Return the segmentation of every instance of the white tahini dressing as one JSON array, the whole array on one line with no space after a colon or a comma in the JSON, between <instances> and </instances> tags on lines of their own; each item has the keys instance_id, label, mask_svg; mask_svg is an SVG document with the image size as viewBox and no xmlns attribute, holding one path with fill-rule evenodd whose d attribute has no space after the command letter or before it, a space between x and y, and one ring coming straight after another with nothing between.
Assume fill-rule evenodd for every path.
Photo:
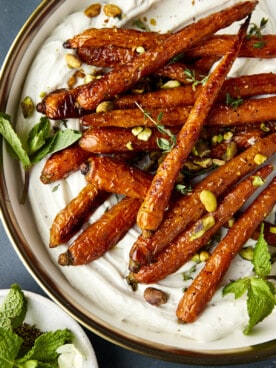
<instances>
[{"instance_id":1,"label":"white tahini dressing","mask_svg":"<svg viewBox=\"0 0 276 368\"><path fill-rule=\"evenodd\" d=\"M237 336L229 342L231 347L249 344L243 336L242 331L248 320L245 301L243 298L236 300L230 295L222 298L220 288L199 319L192 324L182 325L178 323L175 314L176 307L188 282L183 281L182 272L190 269L193 263L189 262L177 272L159 283L158 287L168 293L169 297L167 304L157 308L146 303L143 298L144 285L139 285L138 290L133 293L125 279L128 273L128 262L129 250L139 233L133 228L122 241L102 258L86 266L70 267L61 267L61 271L75 289L85 297L86 307L92 306L103 310L118 327L128 324L139 336L139 329L142 325L147 330L149 339L155 336L166 336L160 341L168 345L171 339L182 347L186 338L203 342L208 350L208 343L232 335L234 330ZM176 30L192 21L237 2L233 0L156 0L115 0L111 2L120 6L124 14L121 20L117 18L107 18L102 12L98 17L90 19L84 15L83 8L65 17L52 32L42 45L28 73L22 93L22 98L28 95L37 103L41 100L41 93L47 93L57 88L66 87L69 77L73 72L66 64L64 55L70 51L62 47L64 41L90 27L131 26L138 17L145 19L151 30L164 32ZM66 245L48 250L49 232L52 222L58 211L65 207L69 200L76 196L85 184L83 176L78 172L71 175L68 179L49 185L43 185L39 178L44 161L32 169L29 195L36 221L44 243L52 260L57 263L57 256L66 250ZM257 59L247 60L241 59L234 64L231 75L251 74L261 72L276 72L275 60L261 61ZM242 261L238 256L221 284L225 285L230 280L250 274L252 270L249 262ZM251 21L259 24L262 17L268 17L270 21L263 33L271 33L274 26L267 12L264 0L260 0ZM31 126L39 121L40 115L37 113L26 121L18 111L17 128L24 135ZM112 204L108 200L90 219L91 223ZM68 121L68 127L78 128L78 120ZM93 71L93 67L82 65L87 73ZM238 29L236 23L228 32ZM151 19L155 19L156 25L152 25ZM115 196L111 201L117 202ZM79 2L81 7L85 2ZM58 190L53 190L58 184Z\"/></svg>"}]
</instances>

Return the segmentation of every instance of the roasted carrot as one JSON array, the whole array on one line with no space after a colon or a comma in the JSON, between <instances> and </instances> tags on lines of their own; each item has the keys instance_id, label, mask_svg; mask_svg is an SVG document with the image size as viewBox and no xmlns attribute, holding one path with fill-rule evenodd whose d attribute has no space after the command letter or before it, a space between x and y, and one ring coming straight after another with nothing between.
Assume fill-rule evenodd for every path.
<instances>
[{"instance_id":1,"label":"roasted carrot","mask_svg":"<svg viewBox=\"0 0 276 368\"><path fill-rule=\"evenodd\" d=\"M81 228L84 224L98 207L108 198L109 194L103 191L100 191L94 184L89 184L83 188L78 195L69 202L64 209L61 210L56 216L52 224L50 231L50 236L49 247L55 247L66 242L72 238Z\"/></svg>"},{"instance_id":2,"label":"roasted carrot","mask_svg":"<svg viewBox=\"0 0 276 368\"><path fill-rule=\"evenodd\" d=\"M242 25L237 38L227 54L222 59L213 72L209 75L208 79L202 88L189 115L187 120L178 134L176 145L166 156L164 160L159 166L142 205L138 212L137 219L137 223L142 230L156 230L162 221L165 211L168 205L172 190L177 176L180 170L191 151L196 141L205 122L211 108L214 103L226 77L232 66L238 54L242 41L246 35L249 19Z\"/></svg>"},{"instance_id":3,"label":"roasted carrot","mask_svg":"<svg viewBox=\"0 0 276 368\"><path fill-rule=\"evenodd\" d=\"M244 1L202 19L195 23L188 26L164 40L160 45L150 48L145 52L136 56L129 65L120 66L114 69L100 79L74 89L60 92L56 91L47 95L43 99L37 106L37 110L42 113L53 119L61 119L80 112L80 110L94 110L100 102L111 98L127 90L139 80L143 77L150 74L155 70L166 64L168 61L181 52L196 45L210 37L220 29L226 27L234 22L242 19L253 11L257 3L256 1Z\"/></svg>"},{"instance_id":4,"label":"roasted carrot","mask_svg":"<svg viewBox=\"0 0 276 368\"><path fill-rule=\"evenodd\" d=\"M81 265L86 264L95 260L102 256L105 252L115 246L124 236L130 228L134 225L138 209L141 203L140 199L126 197L113 206L101 216L101 218L93 223L84 230L75 241L71 244L66 252L61 254L58 259L58 263L63 266L70 265Z\"/></svg>"},{"instance_id":5,"label":"roasted carrot","mask_svg":"<svg viewBox=\"0 0 276 368\"><path fill-rule=\"evenodd\" d=\"M234 224L223 239L219 243L201 271L184 294L178 305L176 315L181 322L189 323L195 321L200 315L216 291L226 272L230 266L232 260L257 227L272 209L276 202L276 177L248 208L245 212Z\"/></svg>"},{"instance_id":6,"label":"roasted carrot","mask_svg":"<svg viewBox=\"0 0 276 368\"><path fill-rule=\"evenodd\" d=\"M85 176L86 181L89 183L93 183L100 189L105 191L128 196L129 197L143 199L145 196L151 182L152 175L142 170L118 160L103 156L101 157L95 157L88 160L82 167L82 172Z\"/></svg>"},{"instance_id":7,"label":"roasted carrot","mask_svg":"<svg viewBox=\"0 0 276 368\"><path fill-rule=\"evenodd\" d=\"M231 185L235 184L238 180L252 171L259 165L257 158L264 159L268 158L276 152L276 132L260 140L255 144L222 166L213 171L204 179L194 186L193 192L179 199L166 214L165 218L158 230L153 233L152 236L146 239L140 236L130 250L130 258L133 269L131 271L139 269L140 266L149 262L162 250L183 231L195 221L202 216L205 210L199 198L199 194L203 189L207 189L211 191L219 198Z\"/></svg>"},{"instance_id":8,"label":"roasted carrot","mask_svg":"<svg viewBox=\"0 0 276 368\"><path fill-rule=\"evenodd\" d=\"M148 140L145 141L140 139L132 133L132 129L128 129L113 127L109 127L105 128L91 128L84 132L79 142L80 147L84 150L86 150L92 153L112 153L135 152L148 151L159 150L157 140L161 138L167 139L167 134L159 132L157 129L153 128L151 130L151 134ZM173 135L178 133L179 128L174 127L170 129Z\"/></svg>"},{"instance_id":9,"label":"roasted carrot","mask_svg":"<svg viewBox=\"0 0 276 368\"><path fill-rule=\"evenodd\" d=\"M166 108L181 105L185 106L193 105L196 97L200 92L202 86L198 85L195 89L191 86L184 86L168 89L163 89L146 93L133 95L133 94L124 95L120 96L113 101L114 105L114 109L126 109L136 107L136 103L140 104L145 109ZM231 96L233 99L238 98L244 98L267 94L272 94L276 92L276 74L270 73L261 73L259 74L247 75L226 79L216 100L225 104L227 94Z\"/></svg>"},{"instance_id":10,"label":"roasted carrot","mask_svg":"<svg viewBox=\"0 0 276 368\"><path fill-rule=\"evenodd\" d=\"M177 270L194 255L197 251L208 243L208 242L217 232L234 214L239 209L258 187L253 185L256 176L264 180L272 172L273 168L270 164L251 175L229 190L219 204L216 210L211 213L206 214L193 224L168 245L162 252L157 255L151 263L142 267L139 272L133 274L129 277L133 282L146 283L154 283L159 281ZM212 225L209 229L208 223Z\"/></svg>"},{"instance_id":11,"label":"roasted carrot","mask_svg":"<svg viewBox=\"0 0 276 368\"><path fill-rule=\"evenodd\" d=\"M53 154L47 159L41 172L40 179L43 184L48 184L61 179L65 179L69 174L79 169L81 163L82 163L92 155L88 152L80 148L79 144L75 144L67 148L57 152Z\"/></svg>"}]
</instances>

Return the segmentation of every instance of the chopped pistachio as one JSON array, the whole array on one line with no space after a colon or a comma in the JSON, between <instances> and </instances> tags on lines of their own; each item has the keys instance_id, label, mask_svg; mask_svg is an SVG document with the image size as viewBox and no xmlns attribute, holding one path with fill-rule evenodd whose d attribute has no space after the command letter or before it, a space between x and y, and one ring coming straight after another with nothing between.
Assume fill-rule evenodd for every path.
<instances>
[{"instance_id":1,"label":"chopped pistachio","mask_svg":"<svg viewBox=\"0 0 276 368\"><path fill-rule=\"evenodd\" d=\"M111 4L105 4L103 10L106 16L111 17L120 17L122 14L122 10L117 5Z\"/></svg>"},{"instance_id":2,"label":"chopped pistachio","mask_svg":"<svg viewBox=\"0 0 276 368\"><path fill-rule=\"evenodd\" d=\"M170 80L168 81L161 86L161 89L169 89L178 87L182 84L179 81L175 80Z\"/></svg>"},{"instance_id":3,"label":"chopped pistachio","mask_svg":"<svg viewBox=\"0 0 276 368\"><path fill-rule=\"evenodd\" d=\"M137 48L135 49L137 53L142 54L146 51L145 50L143 46L137 46L139 47L135 47Z\"/></svg>"},{"instance_id":4,"label":"chopped pistachio","mask_svg":"<svg viewBox=\"0 0 276 368\"><path fill-rule=\"evenodd\" d=\"M266 161L267 159L267 157L261 154L256 154L254 158L254 162L259 165L260 165Z\"/></svg>"},{"instance_id":5,"label":"chopped pistachio","mask_svg":"<svg viewBox=\"0 0 276 368\"><path fill-rule=\"evenodd\" d=\"M247 247L245 247L240 250L239 255L244 259L250 261L252 261L253 257L254 251L253 247L249 246Z\"/></svg>"},{"instance_id":6,"label":"chopped pistachio","mask_svg":"<svg viewBox=\"0 0 276 368\"><path fill-rule=\"evenodd\" d=\"M96 78L95 76L91 74L87 74L86 76L85 74L84 80L84 84L90 83L91 82L95 80Z\"/></svg>"},{"instance_id":7,"label":"chopped pistachio","mask_svg":"<svg viewBox=\"0 0 276 368\"><path fill-rule=\"evenodd\" d=\"M144 127L141 133L138 134L137 138L142 141L148 141L152 134L152 130L149 128L148 127Z\"/></svg>"},{"instance_id":8,"label":"chopped pistachio","mask_svg":"<svg viewBox=\"0 0 276 368\"><path fill-rule=\"evenodd\" d=\"M99 15L101 10L101 4L97 3L93 4L88 7L84 10L84 14L88 17L90 18L95 17Z\"/></svg>"},{"instance_id":9,"label":"chopped pistachio","mask_svg":"<svg viewBox=\"0 0 276 368\"><path fill-rule=\"evenodd\" d=\"M33 113L35 109L35 106L33 101L31 97L30 96L26 96L21 103L21 107L24 118L26 118L30 117Z\"/></svg>"},{"instance_id":10,"label":"chopped pistachio","mask_svg":"<svg viewBox=\"0 0 276 368\"><path fill-rule=\"evenodd\" d=\"M127 149L131 151L134 149L131 141L129 141L126 145Z\"/></svg>"},{"instance_id":11,"label":"chopped pistachio","mask_svg":"<svg viewBox=\"0 0 276 368\"><path fill-rule=\"evenodd\" d=\"M264 184L264 180L259 176L253 176L253 181L252 183L254 187L256 187L260 186Z\"/></svg>"},{"instance_id":12,"label":"chopped pistachio","mask_svg":"<svg viewBox=\"0 0 276 368\"><path fill-rule=\"evenodd\" d=\"M200 200L204 206L207 212L212 212L216 210L217 206L217 201L216 197L212 191L208 190L202 190L199 195Z\"/></svg>"},{"instance_id":13,"label":"chopped pistachio","mask_svg":"<svg viewBox=\"0 0 276 368\"><path fill-rule=\"evenodd\" d=\"M81 65L81 60L75 55L69 53L65 55L65 59L68 67L72 69L75 69L80 67Z\"/></svg>"},{"instance_id":14,"label":"chopped pistachio","mask_svg":"<svg viewBox=\"0 0 276 368\"><path fill-rule=\"evenodd\" d=\"M219 135L214 135L212 138L212 144L214 145L222 142L223 140L223 135L221 134L217 134Z\"/></svg>"},{"instance_id":15,"label":"chopped pistachio","mask_svg":"<svg viewBox=\"0 0 276 368\"><path fill-rule=\"evenodd\" d=\"M229 219L227 223L229 228L231 228L235 222L235 218L230 218L232 219Z\"/></svg>"},{"instance_id":16,"label":"chopped pistachio","mask_svg":"<svg viewBox=\"0 0 276 368\"><path fill-rule=\"evenodd\" d=\"M197 252L192 258L191 260L195 262L196 263L200 263L200 256Z\"/></svg>"},{"instance_id":17,"label":"chopped pistachio","mask_svg":"<svg viewBox=\"0 0 276 368\"><path fill-rule=\"evenodd\" d=\"M98 113L112 111L114 106L112 101L104 101L102 102L98 105L96 109L96 113Z\"/></svg>"},{"instance_id":18,"label":"chopped pistachio","mask_svg":"<svg viewBox=\"0 0 276 368\"><path fill-rule=\"evenodd\" d=\"M270 130L270 129L263 121L260 125L260 129L265 132L269 132Z\"/></svg>"},{"instance_id":19,"label":"chopped pistachio","mask_svg":"<svg viewBox=\"0 0 276 368\"><path fill-rule=\"evenodd\" d=\"M270 226L269 231L270 233L275 234L276 234L276 226Z\"/></svg>"},{"instance_id":20,"label":"chopped pistachio","mask_svg":"<svg viewBox=\"0 0 276 368\"><path fill-rule=\"evenodd\" d=\"M210 253L205 250L204 250L200 252L199 257L199 258L201 262L205 262L210 256Z\"/></svg>"},{"instance_id":21,"label":"chopped pistachio","mask_svg":"<svg viewBox=\"0 0 276 368\"><path fill-rule=\"evenodd\" d=\"M221 166L223 166L225 164L225 160L218 159L214 159L212 160L214 165Z\"/></svg>"},{"instance_id":22,"label":"chopped pistachio","mask_svg":"<svg viewBox=\"0 0 276 368\"><path fill-rule=\"evenodd\" d=\"M237 152L237 146L236 142L232 141L227 145L226 151L223 158L227 161L231 160L236 154Z\"/></svg>"},{"instance_id":23,"label":"chopped pistachio","mask_svg":"<svg viewBox=\"0 0 276 368\"><path fill-rule=\"evenodd\" d=\"M144 127L140 126L139 126L132 128L132 129L131 131L134 136L137 136L143 131Z\"/></svg>"},{"instance_id":24,"label":"chopped pistachio","mask_svg":"<svg viewBox=\"0 0 276 368\"><path fill-rule=\"evenodd\" d=\"M211 158L206 158L202 159L199 159L193 160L193 163L201 167L202 168L207 168L211 166L213 162Z\"/></svg>"},{"instance_id":25,"label":"chopped pistachio","mask_svg":"<svg viewBox=\"0 0 276 368\"><path fill-rule=\"evenodd\" d=\"M226 141L230 141L228 140L232 139L233 135L233 132L229 131L227 132L223 135L223 139Z\"/></svg>"},{"instance_id":26,"label":"chopped pistachio","mask_svg":"<svg viewBox=\"0 0 276 368\"><path fill-rule=\"evenodd\" d=\"M206 216L202 221L201 226L202 224L201 228L191 235L190 240L191 241L192 241L204 235L204 233L208 230L213 226L214 226L215 222L215 218L213 216L209 215L210 216Z\"/></svg>"}]
</instances>

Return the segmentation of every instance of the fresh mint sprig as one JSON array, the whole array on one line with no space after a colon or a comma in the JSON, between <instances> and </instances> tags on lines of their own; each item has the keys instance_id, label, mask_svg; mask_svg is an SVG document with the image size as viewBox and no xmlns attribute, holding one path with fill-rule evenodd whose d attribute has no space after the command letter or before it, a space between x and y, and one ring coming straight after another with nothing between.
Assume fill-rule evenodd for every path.
<instances>
[{"instance_id":1,"label":"fresh mint sprig","mask_svg":"<svg viewBox=\"0 0 276 368\"><path fill-rule=\"evenodd\" d=\"M13 284L11 287L0 308L0 364L1 368L33 368L37 367L52 368L58 367L58 356L57 349L66 343L72 341L72 334L68 329L45 332L36 338L32 347L22 356L20 353L20 349L24 341L24 339L16 333L16 327L19 327L24 321L27 309L27 301L21 289L17 284Z\"/></svg>"},{"instance_id":2,"label":"fresh mint sprig","mask_svg":"<svg viewBox=\"0 0 276 368\"><path fill-rule=\"evenodd\" d=\"M264 320L273 310L276 303L275 293L275 287L272 282L268 281L268 277L271 271L271 256L269 252L268 245L264 238L263 231L264 225L262 224L259 237L254 249L253 257L252 261L255 275L251 277L246 277L232 282L223 288L223 295L234 293L236 299L247 293L247 309L249 317L249 322L243 332L247 335L251 332L254 326Z\"/></svg>"},{"instance_id":3,"label":"fresh mint sprig","mask_svg":"<svg viewBox=\"0 0 276 368\"><path fill-rule=\"evenodd\" d=\"M81 132L75 130L69 129L58 130L52 133L51 124L48 118L43 116L38 123L33 126L29 133L25 145L17 134L14 128L9 115L4 113L0 113L0 133L9 145L9 151L12 155L15 158L21 162L25 171L25 185L21 199L21 203L25 202L27 191L29 170L31 166L38 162L48 155L63 149L76 142L81 136Z\"/></svg>"}]
</instances>

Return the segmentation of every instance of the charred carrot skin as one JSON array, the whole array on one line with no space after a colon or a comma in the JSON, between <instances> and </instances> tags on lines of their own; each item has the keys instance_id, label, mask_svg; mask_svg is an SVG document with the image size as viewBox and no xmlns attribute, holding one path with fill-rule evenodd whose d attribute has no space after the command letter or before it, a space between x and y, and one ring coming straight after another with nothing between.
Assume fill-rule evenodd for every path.
<instances>
[{"instance_id":1,"label":"charred carrot skin","mask_svg":"<svg viewBox=\"0 0 276 368\"><path fill-rule=\"evenodd\" d=\"M58 263L63 266L68 265L83 265L93 261L104 255L105 252L115 246L124 236L130 228L134 225L138 209L141 203L140 199L125 197L120 202L109 209L108 211L104 213L100 219L93 223L86 229L79 236L70 246L67 251L59 256Z\"/></svg>"},{"instance_id":2,"label":"charred carrot skin","mask_svg":"<svg viewBox=\"0 0 276 368\"><path fill-rule=\"evenodd\" d=\"M139 95L123 95L114 100L114 109L126 109L136 107L135 103L138 103L145 109L163 108L176 106L180 105L185 106L194 104L196 96L200 93L201 86L197 86L194 90L191 85L187 85L165 90L163 89L146 93ZM234 98L244 98L258 95L275 93L276 89L276 74L270 73L263 73L259 74L249 75L226 79L218 96L217 101L225 103L227 94L231 95Z\"/></svg>"},{"instance_id":3,"label":"charred carrot skin","mask_svg":"<svg viewBox=\"0 0 276 368\"><path fill-rule=\"evenodd\" d=\"M218 245L206 263L205 266L189 287L182 298L178 305L176 315L181 322L190 323L196 320L200 315L216 291L223 277L230 266L231 262L243 245L250 237L253 232L273 208L276 202L276 177L248 208L242 216L237 221Z\"/></svg>"},{"instance_id":4,"label":"charred carrot skin","mask_svg":"<svg viewBox=\"0 0 276 368\"><path fill-rule=\"evenodd\" d=\"M47 159L41 172L40 179L43 184L49 184L61 179L65 179L71 173L79 169L80 165L87 159L91 156L91 153L81 149L78 144L74 144L74 145L53 154Z\"/></svg>"},{"instance_id":5,"label":"charred carrot skin","mask_svg":"<svg viewBox=\"0 0 276 368\"><path fill-rule=\"evenodd\" d=\"M220 29L226 27L234 22L242 19L253 11L257 3L256 1L244 1L233 6L202 19L195 23L172 35L159 45L151 48L144 53L137 56L127 65L115 68L99 80L87 84L66 92L62 91L61 96L55 90L53 99L49 93L37 106L37 110L42 113L53 119L57 119L66 118L70 115L77 112L81 109L88 110L94 110L101 101L109 99L127 90L139 80L143 77L152 73L153 71L162 66L173 57L188 48L192 47L211 36Z\"/></svg>"},{"instance_id":6,"label":"charred carrot skin","mask_svg":"<svg viewBox=\"0 0 276 368\"><path fill-rule=\"evenodd\" d=\"M117 160L107 157L93 157L87 161L85 165L82 166L82 171L85 176L86 182L93 183L99 188L105 191L119 194L134 198L143 199L151 182L152 175L144 171Z\"/></svg>"},{"instance_id":7,"label":"charred carrot skin","mask_svg":"<svg viewBox=\"0 0 276 368\"><path fill-rule=\"evenodd\" d=\"M260 140L253 146L249 148L222 166L213 171L212 173L200 182L193 188L193 192L179 199L169 211L167 211L166 215L158 230L153 233L152 236L146 239L140 235L130 250L130 262L132 266L131 271L137 271L143 265L148 263L172 241L186 228L203 215L205 210L199 198L199 194L203 189L207 189L211 191L218 197L222 195L229 187L239 181L239 179L246 175L258 167L258 164L255 159L256 155L260 154L263 158L268 158L276 152L276 132Z\"/></svg>"},{"instance_id":8,"label":"charred carrot skin","mask_svg":"<svg viewBox=\"0 0 276 368\"><path fill-rule=\"evenodd\" d=\"M81 190L77 197L76 197L69 202L68 205L57 214L52 224L50 231L50 236L49 247L55 247L68 241L79 231L84 224L89 218L96 209L108 198L109 194L101 191L92 184L89 184Z\"/></svg>"},{"instance_id":9,"label":"charred carrot skin","mask_svg":"<svg viewBox=\"0 0 276 368\"><path fill-rule=\"evenodd\" d=\"M267 165L229 190L219 204L218 208L213 212L205 215L193 224L168 245L164 250L157 255L151 263L142 267L139 272L131 275L131 279L136 282L143 283L155 283L163 279L172 273L176 271L196 253L201 248L207 244L214 234L225 224L253 193L258 187L254 186L254 179L257 175L264 181L273 170L272 165ZM208 219L211 215L214 220L214 225L203 233L200 237L196 237L198 229L202 229L204 219Z\"/></svg>"},{"instance_id":10,"label":"charred carrot skin","mask_svg":"<svg viewBox=\"0 0 276 368\"><path fill-rule=\"evenodd\" d=\"M143 202L137 216L137 223L142 230L153 231L157 229L162 221L166 209L168 205L176 178L180 170L191 151L196 141L199 137L202 128L211 108L217 97L225 79L235 60L238 54L242 41L246 35L249 19L247 19L240 29L238 36L231 48L223 58L213 72L210 74L206 83L202 88L188 117L185 123L178 134L176 144L166 156L162 163L159 166L156 173L153 178L151 185Z\"/></svg>"}]
</instances>

